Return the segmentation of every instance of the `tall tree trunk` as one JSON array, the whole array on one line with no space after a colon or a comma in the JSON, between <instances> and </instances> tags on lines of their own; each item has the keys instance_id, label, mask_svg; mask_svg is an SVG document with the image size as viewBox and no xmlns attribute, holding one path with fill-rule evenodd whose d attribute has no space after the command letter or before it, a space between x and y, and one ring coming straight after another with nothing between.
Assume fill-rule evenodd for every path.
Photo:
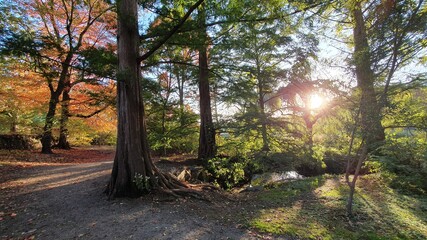
<instances>
[{"instance_id":1,"label":"tall tree trunk","mask_svg":"<svg viewBox=\"0 0 427 240\"><path fill-rule=\"evenodd\" d=\"M355 7L352 11L354 22L353 34L355 47L354 48L354 59L356 71L357 85L361 92L361 100L360 105L361 119L362 133L368 148L368 152L374 150L385 138L384 128L382 127L381 122L380 108L378 104L374 87L374 74L371 67L370 52L366 33L366 29L360 2L356 1Z\"/></svg>"},{"instance_id":2,"label":"tall tree trunk","mask_svg":"<svg viewBox=\"0 0 427 240\"><path fill-rule=\"evenodd\" d=\"M212 118L212 111L210 99L209 74L208 65L208 55L207 51L208 45L208 39L206 27L205 28L206 15L203 3L199 9L198 18L199 24L203 32L202 31L203 44L199 48L199 85L200 107L200 117L201 121L200 126L199 147L198 152L198 158L206 161L211 158L213 158L216 154L215 130Z\"/></svg>"},{"instance_id":3,"label":"tall tree trunk","mask_svg":"<svg viewBox=\"0 0 427 240\"><path fill-rule=\"evenodd\" d=\"M360 1L356 1L352 10L352 15L354 23L353 33L354 43L354 62L356 70L357 85L361 93L360 107L362 134L364 141L363 151L358 161L352 181L350 182L348 176L349 172L348 170L350 166L348 166L346 178L350 188L350 192L347 204L347 214L352 217L353 211L352 213L353 198L360 169L367 155L378 147L385 138L384 128L382 127L381 122L380 108L378 104L374 87L374 74L371 67L370 52L362 9Z\"/></svg>"},{"instance_id":4,"label":"tall tree trunk","mask_svg":"<svg viewBox=\"0 0 427 240\"><path fill-rule=\"evenodd\" d=\"M155 175L150 165L151 161L150 157L148 153L148 149L144 149L143 139L146 135L142 127L144 123L143 113L141 107L142 104L140 90L140 68L137 60L138 56L138 27L137 0L118 0L118 51L119 63L118 84L117 88L118 94L118 101L117 105L118 115L118 127L116 151L111 177L106 192L110 198L126 196L127 197L134 197L139 195L142 190L138 188L135 181L138 176L141 176L140 181L145 182L149 177Z\"/></svg>"},{"instance_id":5,"label":"tall tree trunk","mask_svg":"<svg viewBox=\"0 0 427 240\"><path fill-rule=\"evenodd\" d=\"M71 89L71 83L68 75L62 95L61 111L60 126L60 133L58 143L56 147L60 149L71 149L70 145L68 141L68 125L69 111L70 97L69 93Z\"/></svg>"},{"instance_id":6,"label":"tall tree trunk","mask_svg":"<svg viewBox=\"0 0 427 240\"><path fill-rule=\"evenodd\" d=\"M109 198L122 197L135 197L154 188L164 189L168 189L169 193L174 189L186 186L174 179L169 175L161 173L153 164L150 154L147 140L146 125L143 101L140 91L140 64L138 60L138 45L139 41L138 26L138 13L137 0L117 0L118 18L118 51L119 63L118 84L117 88L118 94L118 101L117 105L118 115L118 129L116 151L110 180L105 191Z\"/></svg>"}]
</instances>

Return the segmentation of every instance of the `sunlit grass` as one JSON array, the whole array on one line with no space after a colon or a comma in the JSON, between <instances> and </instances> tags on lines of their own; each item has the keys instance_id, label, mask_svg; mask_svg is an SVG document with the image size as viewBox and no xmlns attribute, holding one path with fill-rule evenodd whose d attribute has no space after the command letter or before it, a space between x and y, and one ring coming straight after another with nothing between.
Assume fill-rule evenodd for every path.
<instances>
[{"instance_id":1,"label":"sunlit grass","mask_svg":"<svg viewBox=\"0 0 427 240\"><path fill-rule=\"evenodd\" d=\"M257 215L248 221L248 226L258 231L284 236L291 236L306 239L427 239L427 196L409 196L403 195L391 189L383 183L378 175L374 175L360 179L356 193L354 207L355 216L351 220L347 217L345 208L348 194L348 188L341 177L317 177L279 185L259 195L258 200L268 207L259 211Z\"/></svg>"}]
</instances>

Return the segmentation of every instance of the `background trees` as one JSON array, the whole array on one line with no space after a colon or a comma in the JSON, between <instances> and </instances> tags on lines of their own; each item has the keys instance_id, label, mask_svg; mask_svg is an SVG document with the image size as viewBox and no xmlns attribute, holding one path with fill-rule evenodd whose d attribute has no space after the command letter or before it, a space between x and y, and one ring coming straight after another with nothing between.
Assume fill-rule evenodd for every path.
<instances>
[{"instance_id":1,"label":"background trees","mask_svg":"<svg viewBox=\"0 0 427 240\"><path fill-rule=\"evenodd\" d=\"M94 131L85 138L86 143L98 141L113 128L116 115L110 107L116 101L114 92L118 86L117 104L118 130L117 153L110 183L107 190L109 196L135 196L158 187L166 191L183 186L165 174L160 173L153 164L150 154L196 153L213 176L232 163L236 173L248 172L253 163L268 164L276 161L309 176L327 171L344 174L347 159L360 160L358 164L349 165L348 176L356 173L349 185L354 190L358 172L365 171L362 165L374 163L385 172L398 172L399 167L424 169L423 150L425 140L424 101L425 89L426 7L425 1L362 1L306 2L268 1L262 4L252 1L191 2L163 1L146 1L138 6L137 1L117 1L119 16L110 10L117 6L100 1L33 1L20 5L10 3L1 5L15 14L2 13L1 38L2 65L0 93L2 132L18 132L27 128L32 133L42 133L43 152L50 152L52 133L59 135L59 146L68 147L69 133L77 133L75 129L89 125L104 126L108 131ZM334 62L333 47L339 47L339 71L327 64ZM412 154L407 158L393 156L395 147L405 149ZM118 46L115 46L116 16L120 24ZM324 39L333 39L335 45L326 47ZM28 22L19 21L16 14L28 17ZM39 113L43 107L49 110L45 118ZM61 107L61 114L55 114L58 103ZM35 130L44 121L43 131ZM67 124L68 118L79 119ZM330 70L332 76L321 75ZM413 181L406 178L401 184ZM118 73L115 66L119 62Z\"/></svg>"},{"instance_id":2,"label":"background trees","mask_svg":"<svg viewBox=\"0 0 427 240\"><path fill-rule=\"evenodd\" d=\"M386 106L389 85L398 70L410 61L414 64L414 56L423 51L423 44L421 39L425 38L425 14L421 9L425 8L425 2L421 1L410 1L403 3L397 3L393 1L376 2L372 1L353 1L344 3L344 12L349 17L354 47L352 54L352 62L357 82L357 87L360 92L360 125L364 144L361 151L363 155L359 157L359 162L354 177L351 182L348 180L351 191L348 206L348 211L351 215L352 196L360 167L368 155L378 151L380 146L384 144L385 132L382 123L382 107ZM411 28L408 24L415 26L416 30ZM411 47L405 44L413 44ZM376 85L381 87L376 89Z\"/></svg>"},{"instance_id":3,"label":"background trees","mask_svg":"<svg viewBox=\"0 0 427 240\"><path fill-rule=\"evenodd\" d=\"M44 78L50 93L44 127L41 140L43 153L51 153L52 131L57 105L60 101L60 97L63 93L62 104L62 109L60 143L62 147L69 147L66 138L67 133L66 124L68 116L69 96L72 86L76 84L74 79L75 66L79 60L77 56L82 50L101 45L98 42L108 41L109 34L108 29L112 23L111 15L107 15L111 6L101 1L52 1L35 1L22 3L22 12L18 12L29 20L29 24L24 27L17 28L15 32L6 39L3 51L10 54L19 54L27 59L38 74Z\"/></svg>"}]
</instances>

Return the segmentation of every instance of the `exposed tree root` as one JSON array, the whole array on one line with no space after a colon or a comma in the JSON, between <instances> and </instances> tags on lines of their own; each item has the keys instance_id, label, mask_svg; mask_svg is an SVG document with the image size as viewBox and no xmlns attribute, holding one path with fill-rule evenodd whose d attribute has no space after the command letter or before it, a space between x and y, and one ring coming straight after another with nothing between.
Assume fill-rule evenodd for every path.
<instances>
[{"instance_id":1,"label":"exposed tree root","mask_svg":"<svg viewBox=\"0 0 427 240\"><path fill-rule=\"evenodd\" d=\"M157 167L155 170L157 174L158 178L158 184L159 188L158 191L172 196L177 198L184 197L192 197L201 200L211 202L203 193L205 191L223 191L215 186L211 184L190 184L183 182L179 180L173 175L169 173L164 173L160 171Z\"/></svg>"}]
</instances>

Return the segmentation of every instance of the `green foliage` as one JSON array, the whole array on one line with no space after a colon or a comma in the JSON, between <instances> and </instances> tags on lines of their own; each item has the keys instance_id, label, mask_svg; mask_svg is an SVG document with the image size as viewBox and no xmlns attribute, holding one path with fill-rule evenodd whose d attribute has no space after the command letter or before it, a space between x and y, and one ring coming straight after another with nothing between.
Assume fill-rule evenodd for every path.
<instances>
[{"instance_id":1,"label":"green foliage","mask_svg":"<svg viewBox=\"0 0 427 240\"><path fill-rule=\"evenodd\" d=\"M218 150L220 154L232 156L247 156L251 155L255 151L260 150L262 146L262 139L259 138L257 132L254 130L250 131L245 131L241 132L239 131L234 133L232 132L223 134L219 137L217 137L217 143L219 147Z\"/></svg>"},{"instance_id":2,"label":"green foliage","mask_svg":"<svg viewBox=\"0 0 427 240\"><path fill-rule=\"evenodd\" d=\"M418 193L427 193L427 187L427 117L427 104L426 97L427 91L425 87L404 91L400 87L395 90L398 93L390 98L390 105L387 109L387 114L384 119L385 126L389 128L386 143L381 149L381 155L377 157L384 171L384 175L389 181L392 186L406 191Z\"/></svg>"},{"instance_id":3,"label":"green foliage","mask_svg":"<svg viewBox=\"0 0 427 240\"><path fill-rule=\"evenodd\" d=\"M109 132L98 132L93 136L91 141L90 144L93 145L115 145L116 143L116 135Z\"/></svg>"},{"instance_id":4,"label":"green foliage","mask_svg":"<svg viewBox=\"0 0 427 240\"><path fill-rule=\"evenodd\" d=\"M381 152L383 155L377 157L382 164L384 171L385 169L384 176L390 181L391 186L405 191L417 193L427 193L427 142L418 139L402 137L400 138L389 139L386 145L382 147Z\"/></svg>"},{"instance_id":5,"label":"green foliage","mask_svg":"<svg viewBox=\"0 0 427 240\"><path fill-rule=\"evenodd\" d=\"M254 154L254 161L258 163L260 167L263 172L282 172L291 171L295 170L295 166L298 159L296 155L294 153L290 152L285 152L287 153L267 153L269 154L258 153Z\"/></svg>"},{"instance_id":6,"label":"green foliage","mask_svg":"<svg viewBox=\"0 0 427 240\"><path fill-rule=\"evenodd\" d=\"M305 176L314 176L319 175L325 172L326 165L324 163L321 159L317 159L312 157L308 157L300 159L296 165L295 167L298 173Z\"/></svg>"},{"instance_id":7,"label":"green foliage","mask_svg":"<svg viewBox=\"0 0 427 240\"><path fill-rule=\"evenodd\" d=\"M135 175L133 181L133 182L140 191L148 192L152 189L152 185L150 179L150 177L146 176L143 175L139 173L135 173Z\"/></svg>"},{"instance_id":8,"label":"green foliage","mask_svg":"<svg viewBox=\"0 0 427 240\"><path fill-rule=\"evenodd\" d=\"M230 189L245 183L249 181L251 176L254 172L258 171L258 167L253 162L246 158L240 157L234 156L236 157L216 157L209 160L205 168L206 175L210 181L224 189Z\"/></svg>"},{"instance_id":9,"label":"green foliage","mask_svg":"<svg viewBox=\"0 0 427 240\"><path fill-rule=\"evenodd\" d=\"M257 200L262 202L257 202L261 207L250 210L254 213L248 217L244 216L248 226L259 231L285 237L300 239L421 239L427 238L426 225L426 218L427 200L425 196L407 196L394 191L387 186L379 175L373 174L360 179L361 183L356 191L355 208L355 218L349 220L345 214L346 203L348 192L348 188L343 180L343 176L326 176L313 177L281 184L258 195Z\"/></svg>"},{"instance_id":10,"label":"green foliage","mask_svg":"<svg viewBox=\"0 0 427 240\"><path fill-rule=\"evenodd\" d=\"M278 152L274 152L263 155L264 154L257 154L255 155L265 172L291 171L295 170L300 174L306 176L314 176L319 175L325 172L326 166L323 161L323 148L316 146L312 150L304 148L289 149L289 151Z\"/></svg>"},{"instance_id":11,"label":"green foliage","mask_svg":"<svg viewBox=\"0 0 427 240\"><path fill-rule=\"evenodd\" d=\"M153 104L148 111L150 113L147 118L148 138L152 150L159 154L178 153L192 153L196 151L198 146L198 135L197 116L194 112L188 111L181 112L179 109L173 106L169 106L165 109L162 105Z\"/></svg>"},{"instance_id":12,"label":"green foliage","mask_svg":"<svg viewBox=\"0 0 427 240\"><path fill-rule=\"evenodd\" d=\"M116 66L118 61L113 49L113 46L109 46L109 48L100 47L96 48L92 47L84 50L80 52L82 59L80 64L83 69L90 69L91 74L95 74L99 77L107 77L112 79L116 78L115 74L116 70ZM92 79L87 79L89 83ZM96 81L98 79L94 79Z\"/></svg>"}]
</instances>

